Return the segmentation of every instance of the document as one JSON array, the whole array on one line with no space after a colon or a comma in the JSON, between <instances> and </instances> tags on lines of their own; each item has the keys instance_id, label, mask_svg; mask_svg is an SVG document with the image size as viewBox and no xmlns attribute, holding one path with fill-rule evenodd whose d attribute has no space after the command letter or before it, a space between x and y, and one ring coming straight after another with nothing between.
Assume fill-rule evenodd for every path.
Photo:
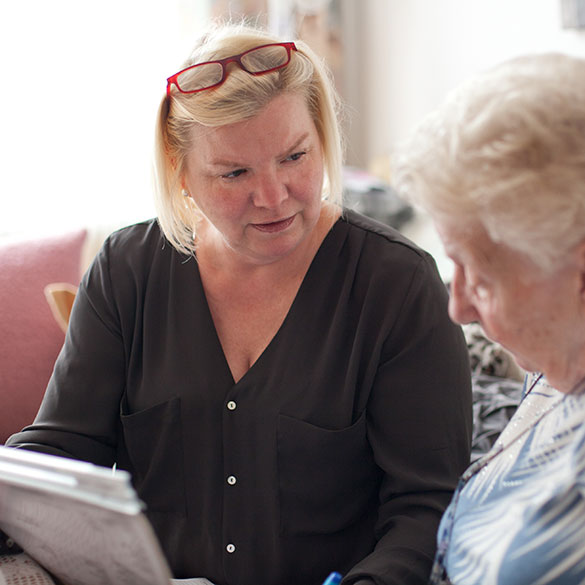
<instances>
[{"instance_id":1,"label":"document","mask_svg":"<svg viewBox=\"0 0 585 585\"><path fill-rule=\"evenodd\" d=\"M209 585L206 579L173 580L165 558L151 526L143 511L143 505L132 487L128 473L60 457L0 446L0 529L13 539L25 552L21 555L0 558L0 585L3 578L8 583L7 572L18 569L17 564L32 565L36 562L58 583L66 585L168 585L172 583L192 585Z\"/></svg>"}]
</instances>

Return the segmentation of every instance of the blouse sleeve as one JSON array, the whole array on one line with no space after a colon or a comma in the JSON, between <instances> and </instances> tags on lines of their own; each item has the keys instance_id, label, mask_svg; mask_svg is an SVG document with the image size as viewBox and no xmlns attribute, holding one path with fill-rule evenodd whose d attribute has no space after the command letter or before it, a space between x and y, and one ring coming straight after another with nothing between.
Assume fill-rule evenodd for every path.
<instances>
[{"instance_id":1,"label":"blouse sleeve","mask_svg":"<svg viewBox=\"0 0 585 585\"><path fill-rule=\"evenodd\" d=\"M6 445L89 461L99 465L111 466L115 460L115 450L121 397L124 389L125 371L125 351L110 279L110 249L107 241L82 281L75 300L64 345L57 360L39 411L33 424L9 438Z\"/></svg>"},{"instance_id":2,"label":"blouse sleeve","mask_svg":"<svg viewBox=\"0 0 585 585\"><path fill-rule=\"evenodd\" d=\"M414 275L397 323L386 342L384 353L367 409L368 437L377 463L384 473L379 496L380 503L377 527L377 544L374 551L354 567L346 576L344 583L411 584L427 583L436 547L436 533L441 516L449 502L459 476L469 463L472 425L471 380L467 349L461 329L450 321L447 311L447 291L438 274L432 259L426 257L420 263Z\"/></svg>"}]
</instances>

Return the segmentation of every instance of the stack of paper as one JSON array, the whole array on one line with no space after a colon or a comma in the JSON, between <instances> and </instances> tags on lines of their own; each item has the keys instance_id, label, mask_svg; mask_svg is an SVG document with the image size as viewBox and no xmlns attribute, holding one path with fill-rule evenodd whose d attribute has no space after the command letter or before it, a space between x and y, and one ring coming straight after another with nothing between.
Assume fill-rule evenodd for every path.
<instances>
[{"instance_id":1,"label":"stack of paper","mask_svg":"<svg viewBox=\"0 0 585 585\"><path fill-rule=\"evenodd\" d=\"M67 585L168 585L171 581L170 571L151 526L142 511L143 507L132 487L128 473L68 459L0 446L0 528L56 579ZM26 562L26 556L10 562Z\"/></svg>"}]
</instances>

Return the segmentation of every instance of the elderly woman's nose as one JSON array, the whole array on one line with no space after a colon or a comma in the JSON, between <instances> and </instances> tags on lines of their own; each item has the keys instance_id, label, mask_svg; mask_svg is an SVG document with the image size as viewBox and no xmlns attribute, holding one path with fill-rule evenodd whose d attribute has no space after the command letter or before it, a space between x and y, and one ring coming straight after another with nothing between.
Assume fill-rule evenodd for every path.
<instances>
[{"instance_id":1,"label":"elderly woman's nose","mask_svg":"<svg viewBox=\"0 0 585 585\"><path fill-rule=\"evenodd\" d=\"M470 323L478 320L478 314L470 296L468 287L465 281L465 277L462 268L456 266L450 288L450 293L448 309L450 318L457 323L462 324Z\"/></svg>"}]
</instances>

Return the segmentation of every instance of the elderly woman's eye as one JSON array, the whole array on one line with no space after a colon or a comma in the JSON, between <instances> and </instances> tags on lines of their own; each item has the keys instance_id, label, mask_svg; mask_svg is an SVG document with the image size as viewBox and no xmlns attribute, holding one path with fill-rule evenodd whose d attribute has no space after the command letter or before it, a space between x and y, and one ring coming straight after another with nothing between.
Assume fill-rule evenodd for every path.
<instances>
[{"instance_id":1,"label":"elderly woman's eye","mask_svg":"<svg viewBox=\"0 0 585 585\"><path fill-rule=\"evenodd\" d=\"M488 298L489 294L489 292L486 286L481 284L479 284L474 287L474 293L477 298L482 301L484 301Z\"/></svg>"}]
</instances>

